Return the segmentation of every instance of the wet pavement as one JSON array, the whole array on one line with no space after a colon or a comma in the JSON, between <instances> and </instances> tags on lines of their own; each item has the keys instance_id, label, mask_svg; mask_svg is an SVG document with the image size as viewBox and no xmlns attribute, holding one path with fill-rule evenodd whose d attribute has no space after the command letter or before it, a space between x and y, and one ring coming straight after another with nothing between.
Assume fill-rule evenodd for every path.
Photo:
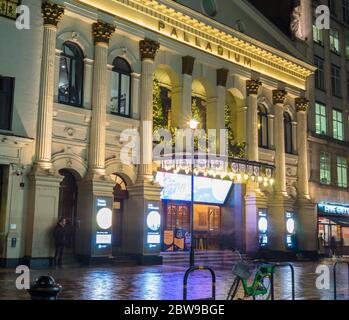
<instances>
[{"instance_id":1,"label":"wet pavement","mask_svg":"<svg viewBox=\"0 0 349 320\"><path fill-rule=\"evenodd\" d=\"M109 266L91 267L65 267L61 269L55 269L31 270L30 276L32 281L40 275L52 275L58 283L62 285L63 289L59 297L60 299L77 300L183 300L182 284L185 268L181 267L161 266L151 266L113 267ZM316 285L316 280L318 276L315 271L319 263L304 262L302 263L293 263L295 271L296 299L307 300L333 300L332 272L331 275L331 290L317 290ZM13 269L0 269L0 300L29 299L28 293L24 290L17 290L15 286L16 275ZM211 282L209 273L202 271L197 271L189 277L188 288L188 299L197 299L209 297L211 292ZM275 299L291 299L291 276L288 268L282 268L275 274ZM216 270L217 280L217 299L224 300L234 277L231 270ZM346 265L339 265L337 274L338 284L338 300L349 300L348 291L348 270ZM333 261L328 260L321 263L331 267Z\"/></svg>"}]
</instances>

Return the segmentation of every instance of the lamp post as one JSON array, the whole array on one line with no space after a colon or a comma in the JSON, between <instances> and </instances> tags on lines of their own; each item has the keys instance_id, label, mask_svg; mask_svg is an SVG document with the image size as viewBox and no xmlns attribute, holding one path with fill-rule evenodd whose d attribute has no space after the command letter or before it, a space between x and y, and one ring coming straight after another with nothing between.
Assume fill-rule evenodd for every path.
<instances>
[{"instance_id":1,"label":"lamp post","mask_svg":"<svg viewBox=\"0 0 349 320\"><path fill-rule=\"evenodd\" d=\"M194 133L197 128L199 124L199 122L192 118L189 122L189 126L192 131L192 136L191 134L192 142L191 173L191 199L190 220L190 233L191 237L190 254L190 267L192 267L195 265L194 250L194 197L194 159L195 161L194 152Z\"/></svg>"}]
</instances>

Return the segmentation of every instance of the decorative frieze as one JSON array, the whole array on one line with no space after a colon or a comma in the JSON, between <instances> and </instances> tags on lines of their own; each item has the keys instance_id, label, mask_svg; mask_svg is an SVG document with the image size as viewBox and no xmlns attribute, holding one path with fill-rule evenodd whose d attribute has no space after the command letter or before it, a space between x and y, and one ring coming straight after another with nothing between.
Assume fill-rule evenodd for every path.
<instances>
[{"instance_id":1,"label":"decorative frieze","mask_svg":"<svg viewBox=\"0 0 349 320\"><path fill-rule=\"evenodd\" d=\"M60 21L64 13L64 6L59 5L48 1L46 1L42 3L42 14L44 22L44 25L50 25L57 26L59 21Z\"/></svg>"},{"instance_id":2,"label":"decorative frieze","mask_svg":"<svg viewBox=\"0 0 349 320\"><path fill-rule=\"evenodd\" d=\"M186 56L182 57L182 74L186 74L192 76L194 67L195 58L191 56Z\"/></svg>"},{"instance_id":3,"label":"decorative frieze","mask_svg":"<svg viewBox=\"0 0 349 320\"><path fill-rule=\"evenodd\" d=\"M116 29L114 25L102 21L98 21L95 23L93 23L92 28L92 33L94 38L94 42L97 43L104 43L109 44L110 39L115 30Z\"/></svg>"},{"instance_id":4,"label":"decorative frieze","mask_svg":"<svg viewBox=\"0 0 349 320\"><path fill-rule=\"evenodd\" d=\"M139 42L140 53L141 57L142 60L146 59L150 59L154 60L157 53L160 47L160 44L156 41L149 39L144 39Z\"/></svg>"},{"instance_id":5,"label":"decorative frieze","mask_svg":"<svg viewBox=\"0 0 349 320\"><path fill-rule=\"evenodd\" d=\"M224 68L220 69L217 69L217 86L221 86L225 87L227 83L227 81L229 70Z\"/></svg>"},{"instance_id":6,"label":"decorative frieze","mask_svg":"<svg viewBox=\"0 0 349 320\"><path fill-rule=\"evenodd\" d=\"M273 90L273 104L284 104L286 99L287 93L285 90Z\"/></svg>"},{"instance_id":7,"label":"decorative frieze","mask_svg":"<svg viewBox=\"0 0 349 320\"><path fill-rule=\"evenodd\" d=\"M262 86L262 82L259 80L256 79L246 80L246 87L247 95L257 95L258 93L259 88Z\"/></svg>"},{"instance_id":8,"label":"decorative frieze","mask_svg":"<svg viewBox=\"0 0 349 320\"><path fill-rule=\"evenodd\" d=\"M309 102L306 98L302 97L298 98L296 98L295 101L296 111L299 112L306 112L308 110L309 106Z\"/></svg>"}]
</instances>

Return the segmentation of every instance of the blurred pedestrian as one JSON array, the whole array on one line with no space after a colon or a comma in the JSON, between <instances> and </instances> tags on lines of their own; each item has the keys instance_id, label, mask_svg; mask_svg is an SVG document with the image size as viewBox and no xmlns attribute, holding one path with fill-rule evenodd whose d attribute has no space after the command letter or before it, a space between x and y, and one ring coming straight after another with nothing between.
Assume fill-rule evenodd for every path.
<instances>
[{"instance_id":1,"label":"blurred pedestrian","mask_svg":"<svg viewBox=\"0 0 349 320\"><path fill-rule=\"evenodd\" d=\"M62 264L62 258L64 249L66 245L66 219L64 218L60 218L57 224L54 229L53 235L55 243L55 251L54 264L57 265L61 266Z\"/></svg>"}]
</instances>

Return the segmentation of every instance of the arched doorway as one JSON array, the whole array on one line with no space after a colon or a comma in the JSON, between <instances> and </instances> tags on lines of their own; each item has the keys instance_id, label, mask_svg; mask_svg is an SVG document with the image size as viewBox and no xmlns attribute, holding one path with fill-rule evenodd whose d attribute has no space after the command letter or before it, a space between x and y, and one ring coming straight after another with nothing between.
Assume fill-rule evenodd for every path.
<instances>
[{"instance_id":1,"label":"arched doorway","mask_svg":"<svg viewBox=\"0 0 349 320\"><path fill-rule=\"evenodd\" d=\"M58 216L66 219L66 254L75 254L75 234L76 226L77 204L78 189L76 179L71 171L64 169L59 170L59 174L64 177L60 184L59 195L59 199Z\"/></svg>"},{"instance_id":2,"label":"arched doorway","mask_svg":"<svg viewBox=\"0 0 349 320\"><path fill-rule=\"evenodd\" d=\"M122 242L123 234L122 236L123 226L123 216L124 200L128 199L128 194L126 182L119 176L114 174L111 178L115 181L115 185L113 191L114 196L113 215L113 234L112 238L113 254L114 256L122 253Z\"/></svg>"}]
</instances>

